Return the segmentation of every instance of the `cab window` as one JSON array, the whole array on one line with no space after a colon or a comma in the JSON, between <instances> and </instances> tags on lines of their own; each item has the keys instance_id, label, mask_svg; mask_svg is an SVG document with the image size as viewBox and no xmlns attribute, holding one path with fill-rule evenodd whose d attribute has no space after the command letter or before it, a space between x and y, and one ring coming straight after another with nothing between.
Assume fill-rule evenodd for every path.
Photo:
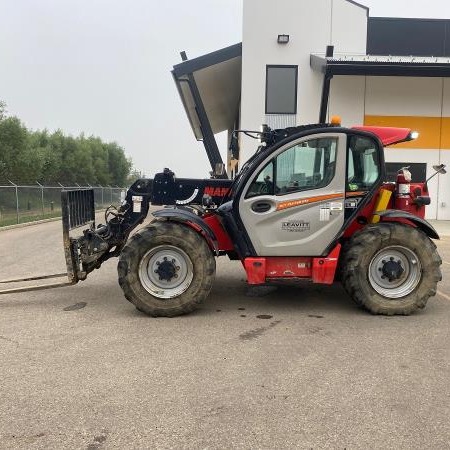
<instances>
[{"instance_id":1,"label":"cab window","mask_svg":"<svg viewBox=\"0 0 450 450\"><path fill-rule=\"evenodd\" d=\"M349 141L347 172L347 185L349 191L369 190L377 181L380 175L380 168L379 153L377 150L377 144L373 139L362 136L352 136Z\"/></svg>"},{"instance_id":2,"label":"cab window","mask_svg":"<svg viewBox=\"0 0 450 450\"><path fill-rule=\"evenodd\" d=\"M247 193L246 198L249 198L261 195L274 195L274 187L275 187L273 182L274 178L274 164L272 160L260 171L252 183Z\"/></svg>"},{"instance_id":3,"label":"cab window","mask_svg":"<svg viewBox=\"0 0 450 450\"><path fill-rule=\"evenodd\" d=\"M267 164L255 178L250 187L246 197L247 198L253 197L259 195L284 195L293 192L316 189L327 186L334 179L335 171L338 139L335 137L327 137L325 138L317 138L302 142L285 150Z\"/></svg>"}]
</instances>

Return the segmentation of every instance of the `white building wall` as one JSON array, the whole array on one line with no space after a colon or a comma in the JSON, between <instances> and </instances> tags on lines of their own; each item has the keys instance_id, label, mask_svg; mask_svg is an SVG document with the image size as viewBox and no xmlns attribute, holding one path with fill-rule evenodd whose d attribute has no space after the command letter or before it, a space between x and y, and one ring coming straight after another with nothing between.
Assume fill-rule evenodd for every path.
<instances>
[{"instance_id":1,"label":"white building wall","mask_svg":"<svg viewBox=\"0 0 450 450\"><path fill-rule=\"evenodd\" d=\"M421 132L421 137L414 143L403 144L385 149L385 162L427 163L427 178L434 173L432 166L441 163L450 165L450 80L439 78L385 77L355 77L345 76L332 79L329 109L329 115L340 115L344 126L349 126L365 124L371 125L408 127ZM426 218L433 219L450 220L450 182L446 175L434 177L429 184L429 191L432 203L427 207Z\"/></svg>"},{"instance_id":2,"label":"white building wall","mask_svg":"<svg viewBox=\"0 0 450 450\"><path fill-rule=\"evenodd\" d=\"M441 117L442 90L442 79L434 78L394 77L367 77L366 106L365 115L394 116L408 116Z\"/></svg>"},{"instance_id":3,"label":"white building wall","mask_svg":"<svg viewBox=\"0 0 450 450\"><path fill-rule=\"evenodd\" d=\"M367 19L368 11L345 0L332 0L332 16L331 41L335 48L335 54L342 53L366 54L367 30Z\"/></svg>"},{"instance_id":4,"label":"white building wall","mask_svg":"<svg viewBox=\"0 0 450 450\"><path fill-rule=\"evenodd\" d=\"M442 125L441 147L439 164L446 164L448 173L445 175L437 175L438 191L438 210L437 219L442 220L450 220L450 79L447 78L443 80L443 91L442 114L443 118Z\"/></svg>"},{"instance_id":5,"label":"white building wall","mask_svg":"<svg viewBox=\"0 0 450 450\"><path fill-rule=\"evenodd\" d=\"M342 76L332 79L331 84L329 106L328 113L329 119L334 115L340 116L342 121L342 125L348 127L356 125L362 125L364 120L365 112L365 77L355 76Z\"/></svg>"},{"instance_id":6,"label":"white building wall","mask_svg":"<svg viewBox=\"0 0 450 450\"><path fill-rule=\"evenodd\" d=\"M370 116L379 116L387 126L391 120L393 126L408 126L421 132L422 136L416 143L407 144L410 148L391 147L386 149L385 158L387 162L396 162L427 163L427 178L434 173L432 166L439 163L441 154L440 143L443 91L443 80L439 78L385 77L368 77L367 81L365 109L366 122ZM429 185L429 191L431 199L431 205L426 208L426 218L436 219L438 215L439 196L438 179L434 178Z\"/></svg>"},{"instance_id":7,"label":"white building wall","mask_svg":"<svg viewBox=\"0 0 450 450\"><path fill-rule=\"evenodd\" d=\"M296 124L317 123L319 115L323 76L310 69L310 53L324 53L327 45L335 44L338 52L365 53L367 20L366 10L343 0L279 0L275 3L271 0L244 0L243 23L243 36L241 128L259 130L266 119L265 110L266 65L298 65L298 87ZM241 138L241 163L245 162L253 153L256 148L255 142L247 138ZM285 45L276 43L278 34L289 34L290 42ZM352 31L346 36L342 20L344 16L346 24L351 24Z\"/></svg>"},{"instance_id":8,"label":"white building wall","mask_svg":"<svg viewBox=\"0 0 450 450\"><path fill-rule=\"evenodd\" d=\"M240 127L244 129L259 130L262 123L266 122L265 109L266 65L298 65L298 90L296 124L314 123L318 120L322 90L323 75L312 70L310 66L310 53L324 54L327 45L334 45L336 53L365 54L367 38L367 11L345 0L244 0L241 119ZM426 129L426 138L411 144L386 149L385 156L386 162L396 162L427 163L427 177L433 173L432 165L440 163L450 165L450 79L395 77L341 77L332 79L329 108L329 115L340 115L344 126L360 125L375 120L378 125L407 127L415 129ZM450 174L436 177L429 184L432 203L427 209L427 218L450 220ZM240 163L245 162L254 152L257 146L256 141L241 137ZM291 41L286 45L277 44L278 34L288 34Z\"/></svg>"}]
</instances>

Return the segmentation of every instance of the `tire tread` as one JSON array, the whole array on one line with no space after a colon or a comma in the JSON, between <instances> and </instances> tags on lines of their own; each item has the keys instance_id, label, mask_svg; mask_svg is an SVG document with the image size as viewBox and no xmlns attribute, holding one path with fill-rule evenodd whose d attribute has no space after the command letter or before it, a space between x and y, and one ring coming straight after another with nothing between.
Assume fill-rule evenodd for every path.
<instances>
[{"instance_id":1,"label":"tire tread","mask_svg":"<svg viewBox=\"0 0 450 450\"><path fill-rule=\"evenodd\" d=\"M210 294L215 274L215 259L205 239L187 226L179 223L166 221L156 221L138 231L129 239L120 256L118 266L118 281L126 299L135 305L137 309L153 317L173 317L191 312L197 309ZM139 261L151 247L164 242L184 247L194 265L194 278L188 289L177 297L173 299L162 300L154 297L142 287L138 274ZM196 273L195 267L200 268L200 274Z\"/></svg>"},{"instance_id":2,"label":"tire tread","mask_svg":"<svg viewBox=\"0 0 450 450\"><path fill-rule=\"evenodd\" d=\"M440 267L442 261L438 253L437 248L433 241L420 230L404 224L396 223L383 223L367 226L353 235L346 247L341 259L342 273L342 284L349 295L357 304L364 307L374 314L392 315L396 314L407 315L425 307L428 299L436 294L437 284L442 278ZM384 298L373 289L367 279L368 266L361 268L364 264L364 256L370 252L374 253L384 246L393 243L400 244L406 247L413 243L412 247L416 248L423 247L420 251L426 260L422 262L422 280L414 291L402 299L393 300Z\"/></svg>"}]
</instances>

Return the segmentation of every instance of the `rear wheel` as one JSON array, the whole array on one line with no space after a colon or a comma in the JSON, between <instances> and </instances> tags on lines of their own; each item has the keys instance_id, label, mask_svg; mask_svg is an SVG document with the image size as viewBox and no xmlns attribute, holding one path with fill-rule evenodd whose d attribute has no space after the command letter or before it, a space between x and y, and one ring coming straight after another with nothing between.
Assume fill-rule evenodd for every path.
<instances>
[{"instance_id":1,"label":"rear wheel","mask_svg":"<svg viewBox=\"0 0 450 450\"><path fill-rule=\"evenodd\" d=\"M424 233L417 229L409 226L397 223L384 223L366 227L354 235L350 240L343 255L342 262L343 285L349 294L358 304L362 305L372 313L390 315L399 314L408 315L420 308L424 308L429 297L436 294L437 284L442 279L440 270L441 260L434 244Z\"/></svg>"},{"instance_id":2,"label":"rear wheel","mask_svg":"<svg viewBox=\"0 0 450 450\"><path fill-rule=\"evenodd\" d=\"M215 273L215 259L205 239L185 225L169 222L154 222L136 233L131 237L121 254L118 266L119 283L123 290L126 298L135 305L138 310L155 317L160 316L171 317L188 313L194 310L204 301L211 291Z\"/></svg>"}]
</instances>

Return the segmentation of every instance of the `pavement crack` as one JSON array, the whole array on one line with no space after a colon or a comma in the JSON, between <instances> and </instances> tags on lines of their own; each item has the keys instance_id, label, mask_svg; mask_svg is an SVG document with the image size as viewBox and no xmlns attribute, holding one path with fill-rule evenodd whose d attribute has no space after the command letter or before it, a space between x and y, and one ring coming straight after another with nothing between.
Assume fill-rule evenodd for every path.
<instances>
[{"instance_id":1,"label":"pavement crack","mask_svg":"<svg viewBox=\"0 0 450 450\"><path fill-rule=\"evenodd\" d=\"M87 303L85 302L80 302L73 305L68 306L64 308L63 307L63 311L72 311L81 309L85 307L86 307Z\"/></svg>"},{"instance_id":2,"label":"pavement crack","mask_svg":"<svg viewBox=\"0 0 450 450\"><path fill-rule=\"evenodd\" d=\"M4 340L8 342L12 343L16 345L20 345L21 344L17 341L4 336L0 335L0 340Z\"/></svg>"},{"instance_id":3,"label":"pavement crack","mask_svg":"<svg viewBox=\"0 0 450 450\"><path fill-rule=\"evenodd\" d=\"M103 430L101 434L98 435L93 438L93 442L88 445L86 450L96 450L100 449L106 441L107 439L108 434L108 430Z\"/></svg>"},{"instance_id":4,"label":"pavement crack","mask_svg":"<svg viewBox=\"0 0 450 450\"><path fill-rule=\"evenodd\" d=\"M272 322L267 326L254 329L241 334L239 337L240 339L245 341L255 339L259 337L272 328L281 323L281 319L280 321L276 321Z\"/></svg>"}]
</instances>

